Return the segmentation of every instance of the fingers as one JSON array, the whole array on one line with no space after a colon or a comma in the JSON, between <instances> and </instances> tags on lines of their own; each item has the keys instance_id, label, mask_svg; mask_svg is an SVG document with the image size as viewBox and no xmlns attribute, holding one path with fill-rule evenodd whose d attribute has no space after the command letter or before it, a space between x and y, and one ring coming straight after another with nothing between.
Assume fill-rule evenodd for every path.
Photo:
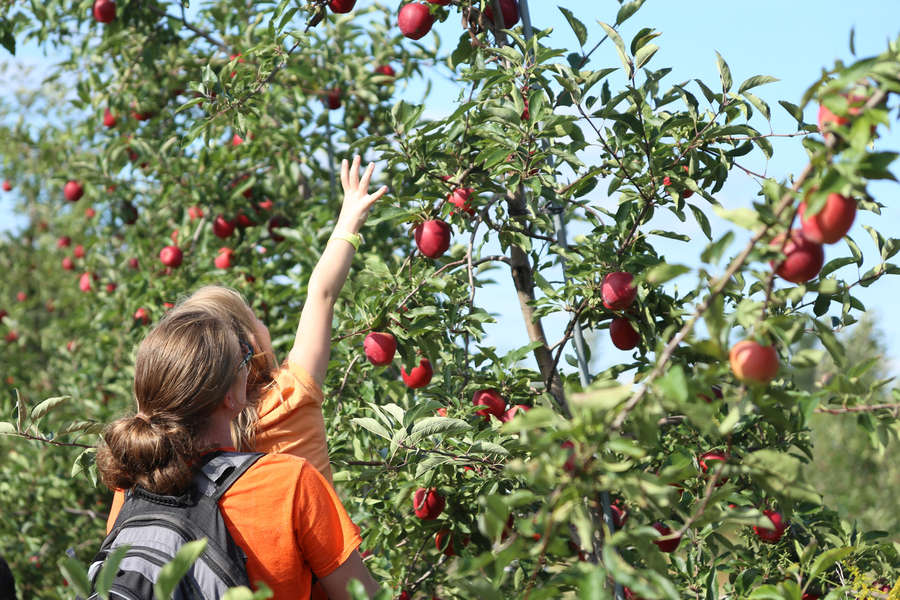
<instances>
[{"instance_id":1,"label":"fingers","mask_svg":"<svg viewBox=\"0 0 900 600\"><path fill-rule=\"evenodd\" d=\"M388 187L385 185L372 194L366 197L366 208L367 210L380 198L388 191Z\"/></svg>"},{"instance_id":2,"label":"fingers","mask_svg":"<svg viewBox=\"0 0 900 600\"><path fill-rule=\"evenodd\" d=\"M360 189L364 191L368 190L369 183L375 167L374 163L369 163L366 169L360 182Z\"/></svg>"},{"instance_id":3,"label":"fingers","mask_svg":"<svg viewBox=\"0 0 900 600\"><path fill-rule=\"evenodd\" d=\"M350 185L352 189L359 189L359 169L361 158L358 154L354 156L352 164L350 171L349 178Z\"/></svg>"},{"instance_id":4,"label":"fingers","mask_svg":"<svg viewBox=\"0 0 900 600\"><path fill-rule=\"evenodd\" d=\"M346 192L349 187L349 166L346 158L341 161L341 171L340 176L342 188Z\"/></svg>"}]
</instances>

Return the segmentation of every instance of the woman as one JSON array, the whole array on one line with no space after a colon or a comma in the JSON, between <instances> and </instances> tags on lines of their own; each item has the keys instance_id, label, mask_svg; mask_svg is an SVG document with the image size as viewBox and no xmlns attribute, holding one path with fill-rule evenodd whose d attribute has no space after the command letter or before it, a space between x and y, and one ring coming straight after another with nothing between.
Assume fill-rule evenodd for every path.
<instances>
[{"instance_id":1,"label":"woman","mask_svg":"<svg viewBox=\"0 0 900 600\"><path fill-rule=\"evenodd\" d=\"M247 406L246 388L252 349L241 341L230 324L205 311L183 310L167 315L140 344L135 358L134 392L138 413L116 420L107 427L96 458L101 481L115 489L129 489L137 485L154 494L179 495L187 491L205 454L219 450L233 450L232 423ZM356 550L361 540L358 527L352 523L330 483L304 459L284 454L263 454L225 493L218 504L229 533L247 557L246 568L249 582L263 582L274 592L273 599L308 598L314 575L332 600L350 599L346 586L353 578L362 582L371 598L379 590Z\"/></svg>"},{"instance_id":2,"label":"woman","mask_svg":"<svg viewBox=\"0 0 900 600\"><path fill-rule=\"evenodd\" d=\"M345 281L360 239L358 233L366 221L370 208L388 190L384 186L370 195L367 190L375 166L371 163L359 177L360 156L355 156L351 168L346 159L342 161L341 176L344 198L335 229L309 280L306 301L300 316L294 344L286 360L281 364L274 355L269 332L238 292L221 286L208 286L199 290L170 311L169 316L185 311L201 310L225 320L242 338L252 343L254 354L249 369L246 406L232 422L232 442L237 449L286 454L307 459L328 481L332 480L321 407L323 398L321 388L329 360L334 303ZM121 489L117 489L107 524L110 531L124 499Z\"/></svg>"}]
</instances>

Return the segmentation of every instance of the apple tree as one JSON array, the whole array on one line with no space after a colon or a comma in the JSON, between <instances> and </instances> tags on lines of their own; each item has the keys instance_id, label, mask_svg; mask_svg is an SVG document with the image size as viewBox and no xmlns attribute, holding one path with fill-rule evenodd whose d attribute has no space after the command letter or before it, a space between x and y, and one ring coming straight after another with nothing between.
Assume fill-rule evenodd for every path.
<instances>
[{"instance_id":1,"label":"apple tree","mask_svg":"<svg viewBox=\"0 0 900 600\"><path fill-rule=\"evenodd\" d=\"M896 403L875 403L889 383L864 376L875 365L845 348L836 332L852 325L866 308L854 293L900 271L891 261L900 247L889 226L863 241L846 236L857 210L879 213L888 203L867 192L871 181L891 180L896 151L882 147L881 133L896 121L900 76L900 39L879 55L829 69L798 99L779 103L797 122L791 137L808 153L808 166L794 177L764 177L741 166L742 156L774 154L773 135L759 130L774 110L759 90L773 79L762 74L736 83L723 56L715 82L672 83L656 59L658 31L649 25L623 40L623 22L640 19L641 1L624 1L594 29L562 7L579 47L555 48L530 22L525 0L433 0L388 6L366 0L179 3L89 0L9 7L0 28L0 41L10 53L22 39L65 50L64 57L41 82L2 107L3 170L23 224L2 240L4 356L2 522L0 552L10 560L26 598L66 596L57 562L70 577L100 544L109 493L97 486L92 450L103 424L131 407L132 349L166 308L199 285L219 281L243 292L272 331L277 352L289 348L310 271L328 238L340 201L335 175L340 158L355 152L376 161L392 195L368 221L364 243L337 307L325 412L337 488L363 533L366 562L391 597L490 598L887 598L900 567L897 549L884 532L864 531L825 504L807 479L813 413L853 413L882 446L895 437ZM504 353L486 332L485 286L505 281L529 343ZM411 81L449 75L464 91L452 103L427 93L413 99ZM719 193L734 174L751 176L759 192L750 206L728 206ZM617 347L617 365L591 373L585 333ZM427 43L434 20L459 20L458 39L444 47ZM836 367L829 378L811 383L799 374L828 356ZM805 123L803 108L819 104L818 123ZM568 321L562 332L544 325L559 313ZM661 252L659 239L682 244L677 254ZM669 216L699 232L691 238ZM584 232L570 240L565 225Z\"/></svg>"}]
</instances>

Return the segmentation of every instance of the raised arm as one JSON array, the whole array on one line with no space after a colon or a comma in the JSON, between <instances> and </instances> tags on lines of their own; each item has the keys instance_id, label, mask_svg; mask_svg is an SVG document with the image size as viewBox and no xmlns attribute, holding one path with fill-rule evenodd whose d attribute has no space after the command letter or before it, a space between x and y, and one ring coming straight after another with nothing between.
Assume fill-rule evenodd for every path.
<instances>
[{"instance_id":1,"label":"raised arm","mask_svg":"<svg viewBox=\"0 0 900 600\"><path fill-rule=\"evenodd\" d=\"M294 344L289 354L289 360L306 370L320 387L323 383L330 356L332 325L334 304L346 280L355 251L351 242L338 236L358 234L366 220L371 206L386 193L387 187L383 186L371 194L367 192L375 164L369 163L361 178L359 174L360 158L357 154L350 166L345 158L341 165L341 182L344 193L343 203L334 231L310 277L307 298L301 313Z\"/></svg>"}]
</instances>

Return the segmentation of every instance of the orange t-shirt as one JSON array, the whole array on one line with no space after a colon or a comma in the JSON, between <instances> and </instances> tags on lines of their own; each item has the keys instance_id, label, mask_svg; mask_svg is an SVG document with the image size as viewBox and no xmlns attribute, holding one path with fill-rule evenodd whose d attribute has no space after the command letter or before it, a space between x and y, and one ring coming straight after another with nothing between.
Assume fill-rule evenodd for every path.
<instances>
[{"instance_id":1,"label":"orange t-shirt","mask_svg":"<svg viewBox=\"0 0 900 600\"><path fill-rule=\"evenodd\" d=\"M301 367L286 361L275 375L275 384L260 398L257 409L259 417L254 450L260 452L289 454L307 459L329 482L333 481L326 440L325 425L322 411L323 393L311 376Z\"/></svg>"},{"instance_id":2,"label":"orange t-shirt","mask_svg":"<svg viewBox=\"0 0 900 600\"><path fill-rule=\"evenodd\" d=\"M220 508L226 525L235 542L247 555L247 573L252 584L262 580L274 593L273 600L308 599L313 574L320 578L328 575L345 562L361 542L360 530L350 519L333 488L318 471L303 459L283 454L270 454L262 457L237 480L220 500ZM114 506L110 517L114 521L120 509Z\"/></svg>"},{"instance_id":3,"label":"orange t-shirt","mask_svg":"<svg viewBox=\"0 0 900 600\"><path fill-rule=\"evenodd\" d=\"M274 599L289 598L306 598L311 572L322 578L341 565L361 543L358 527L351 521L331 485L332 477L326 441L324 419L322 412L323 392L303 367L286 361L276 374L275 383L259 400L258 409L259 420L254 450L271 454L262 458L229 489L220 503L227 527L235 541L248 555L247 569L251 581L263 580L275 592ZM308 485L315 479L325 483L333 504L330 509L321 490L312 490L312 504L295 507L300 511L311 511L307 517L302 512L298 518L317 527L298 531L295 523L295 536L300 547L299 563L292 558L296 553L277 544L276 537L285 520L288 499L309 495L299 493L303 486L294 477L294 469ZM123 491L116 490L107 523L107 533L111 530L124 501ZM302 536L308 548L317 548L313 555L303 554ZM274 468L269 464L274 460L275 464L300 465L296 467ZM283 489L286 483L297 483L294 491ZM326 546L310 546L311 540L317 540ZM321 528L315 521L325 519ZM254 475L260 467L266 467L259 474ZM336 522L341 524L339 529L332 527ZM342 545L337 553L334 544Z\"/></svg>"}]
</instances>

